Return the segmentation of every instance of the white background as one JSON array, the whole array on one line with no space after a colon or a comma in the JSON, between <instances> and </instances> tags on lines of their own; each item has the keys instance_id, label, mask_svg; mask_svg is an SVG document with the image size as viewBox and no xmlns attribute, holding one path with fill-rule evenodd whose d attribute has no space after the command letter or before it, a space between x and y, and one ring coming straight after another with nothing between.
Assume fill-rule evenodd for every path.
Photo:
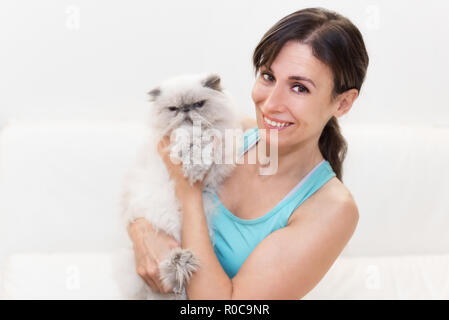
<instances>
[{"instance_id":1,"label":"white background","mask_svg":"<svg viewBox=\"0 0 449 320\"><path fill-rule=\"evenodd\" d=\"M342 123L375 123L382 122L408 124L449 125L447 77L449 69L449 2L436 0L422 1L399 0L391 1L234 1L121 1L1 0L0 5L0 123L8 118L23 119L70 119L141 120L148 106L146 92L165 78L182 73L210 71L222 75L223 85L231 92L243 114L254 115L253 105L250 94L254 79L251 57L254 49L263 34L282 17L301 8L319 6L334 10L346 16L358 26L364 37L370 58L368 73L360 96L350 113L342 118Z\"/></svg>"}]
</instances>

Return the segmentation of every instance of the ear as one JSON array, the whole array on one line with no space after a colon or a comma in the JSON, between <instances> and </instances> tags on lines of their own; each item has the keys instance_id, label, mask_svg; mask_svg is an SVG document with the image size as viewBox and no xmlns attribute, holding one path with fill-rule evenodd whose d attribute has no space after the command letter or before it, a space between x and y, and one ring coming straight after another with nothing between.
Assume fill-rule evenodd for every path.
<instances>
[{"instance_id":1,"label":"ear","mask_svg":"<svg viewBox=\"0 0 449 320\"><path fill-rule=\"evenodd\" d=\"M221 82L220 76L217 74L213 74L215 73L208 75L207 78L202 81L202 83L204 87L208 87L214 90L221 91L222 91Z\"/></svg>"},{"instance_id":2,"label":"ear","mask_svg":"<svg viewBox=\"0 0 449 320\"><path fill-rule=\"evenodd\" d=\"M148 92L148 93L150 96L150 101L155 101L158 96L160 96L161 92L161 90L158 86L157 88L155 88Z\"/></svg>"},{"instance_id":3,"label":"ear","mask_svg":"<svg viewBox=\"0 0 449 320\"><path fill-rule=\"evenodd\" d=\"M351 108L354 102L358 96L358 90L356 89L351 89L342 93L338 103L337 108L334 114L335 117L340 117L348 112Z\"/></svg>"}]
</instances>

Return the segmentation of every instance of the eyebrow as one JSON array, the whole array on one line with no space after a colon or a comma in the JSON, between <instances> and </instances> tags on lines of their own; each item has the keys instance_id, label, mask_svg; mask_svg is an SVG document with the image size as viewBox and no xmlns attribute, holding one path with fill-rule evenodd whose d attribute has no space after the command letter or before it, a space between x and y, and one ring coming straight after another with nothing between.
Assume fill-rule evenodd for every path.
<instances>
[{"instance_id":1,"label":"eyebrow","mask_svg":"<svg viewBox=\"0 0 449 320\"><path fill-rule=\"evenodd\" d=\"M293 75L288 77L289 81L290 80L305 81L311 83L316 89L316 86L312 80L308 78L301 76L295 75ZM271 69L270 67L265 67L266 69L272 73L274 73Z\"/></svg>"}]
</instances>

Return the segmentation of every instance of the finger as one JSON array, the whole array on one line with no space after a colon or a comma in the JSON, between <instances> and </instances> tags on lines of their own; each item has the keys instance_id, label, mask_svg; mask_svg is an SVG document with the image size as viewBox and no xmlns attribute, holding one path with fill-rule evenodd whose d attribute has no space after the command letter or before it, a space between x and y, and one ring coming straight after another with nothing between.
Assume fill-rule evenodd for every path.
<instances>
[{"instance_id":1,"label":"finger","mask_svg":"<svg viewBox=\"0 0 449 320\"><path fill-rule=\"evenodd\" d=\"M156 292L160 292L160 290L158 286L156 284L152 279L151 277L147 276L143 278L145 282L149 285L152 290Z\"/></svg>"},{"instance_id":2,"label":"finger","mask_svg":"<svg viewBox=\"0 0 449 320\"><path fill-rule=\"evenodd\" d=\"M168 146L170 143L170 138L167 136L163 136L160 142L161 146L164 147Z\"/></svg>"},{"instance_id":3,"label":"finger","mask_svg":"<svg viewBox=\"0 0 449 320\"><path fill-rule=\"evenodd\" d=\"M159 292L164 293L165 290L162 284L159 279L153 279L153 280L158 288Z\"/></svg>"},{"instance_id":4,"label":"finger","mask_svg":"<svg viewBox=\"0 0 449 320\"><path fill-rule=\"evenodd\" d=\"M157 272L157 274L152 278L151 279L157 288L157 291L161 293L167 293L167 292L164 287L160 279L159 278L159 272Z\"/></svg>"},{"instance_id":5,"label":"finger","mask_svg":"<svg viewBox=\"0 0 449 320\"><path fill-rule=\"evenodd\" d=\"M170 241L169 246L170 250L171 249L177 248L181 246L180 243L175 240L171 240L173 241Z\"/></svg>"},{"instance_id":6,"label":"finger","mask_svg":"<svg viewBox=\"0 0 449 320\"><path fill-rule=\"evenodd\" d=\"M145 278L153 285L152 288L154 291L162 293L164 290L162 283L160 282L159 275L159 268L155 271L157 272L151 272L148 274L147 274ZM155 263L155 262L153 259L153 263Z\"/></svg>"},{"instance_id":7,"label":"finger","mask_svg":"<svg viewBox=\"0 0 449 320\"><path fill-rule=\"evenodd\" d=\"M168 156L170 150L169 149L170 142L168 137L165 137L161 139L158 144L157 149L160 155L164 158Z\"/></svg>"},{"instance_id":8,"label":"finger","mask_svg":"<svg viewBox=\"0 0 449 320\"><path fill-rule=\"evenodd\" d=\"M162 287L158 282L158 273L154 274L155 273L146 273L143 278L148 285L150 286L153 291L158 292L162 292Z\"/></svg>"},{"instance_id":9,"label":"finger","mask_svg":"<svg viewBox=\"0 0 449 320\"><path fill-rule=\"evenodd\" d=\"M158 286L159 286L161 294L162 293L167 294L173 292L172 290L168 289L165 288L161 280L157 280L155 281Z\"/></svg>"},{"instance_id":10,"label":"finger","mask_svg":"<svg viewBox=\"0 0 449 320\"><path fill-rule=\"evenodd\" d=\"M158 144L158 148L162 148L166 142L166 136L164 136L159 140Z\"/></svg>"},{"instance_id":11,"label":"finger","mask_svg":"<svg viewBox=\"0 0 449 320\"><path fill-rule=\"evenodd\" d=\"M162 285L156 280L153 280L157 288L157 292L162 293L164 293L164 289Z\"/></svg>"},{"instance_id":12,"label":"finger","mask_svg":"<svg viewBox=\"0 0 449 320\"><path fill-rule=\"evenodd\" d=\"M164 144L163 139L159 141L157 145L157 149L160 154L162 154L164 148Z\"/></svg>"}]
</instances>

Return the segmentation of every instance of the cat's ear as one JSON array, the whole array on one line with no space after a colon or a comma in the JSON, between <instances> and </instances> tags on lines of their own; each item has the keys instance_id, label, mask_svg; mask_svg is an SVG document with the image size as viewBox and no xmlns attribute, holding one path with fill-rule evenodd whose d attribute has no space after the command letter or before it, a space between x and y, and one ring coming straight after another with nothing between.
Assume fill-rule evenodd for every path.
<instances>
[{"instance_id":1,"label":"cat's ear","mask_svg":"<svg viewBox=\"0 0 449 320\"><path fill-rule=\"evenodd\" d=\"M212 73L214 74L209 74L203 81L202 83L204 87L208 87L214 90L221 91L222 91L220 75L216 74Z\"/></svg>"},{"instance_id":2,"label":"cat's ear","mask_svg":"<svg viewBox=\"0 0 449 320\"><path fill-rule=\"evenodd\" d=\"M148 94L150 97L150 101L155 101L158 96L160 96L161 92L161 89L158 87L155 88L148 92Z\"/></svg>"}]
</instances>

